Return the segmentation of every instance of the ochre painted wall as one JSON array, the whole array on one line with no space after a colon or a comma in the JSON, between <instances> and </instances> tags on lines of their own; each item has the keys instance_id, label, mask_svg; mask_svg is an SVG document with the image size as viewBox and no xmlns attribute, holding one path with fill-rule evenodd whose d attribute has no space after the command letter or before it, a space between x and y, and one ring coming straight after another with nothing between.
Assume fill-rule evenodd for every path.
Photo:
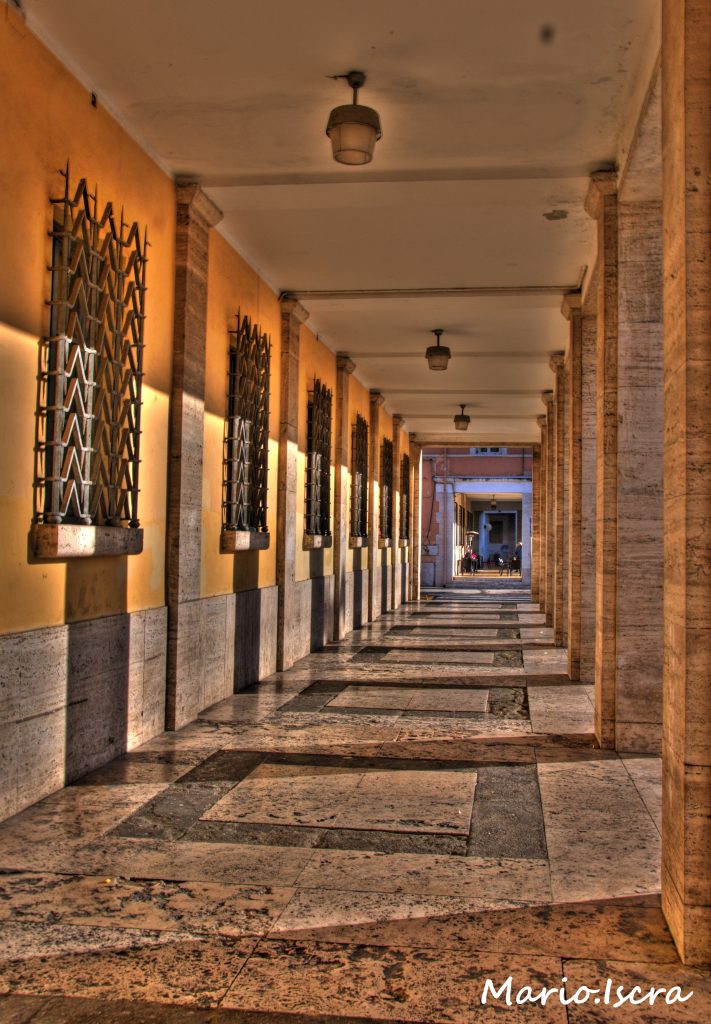
<instances>
[{"instance_id":1,"label":"ochre painted wall","mask_svg":"<svg viewBox=\"0 0 711 1024\"><path fill-rule=\"evenodd\" d=\"M210 238L206 354L205 401L201 575L201 592L203 597L276 584L276 535L281 333L280 310L277 296L214 228ZM223 440L227 390L229 330L234 329L238 309L269 335L271 342L268 490L268 523L271 547L264 551L240 552L234 555L220 554L220 536L222 520L222 478Z\"/></svg>"},{"instance_id":2,"label":"ochre painted wall","mask_svg":"<svg viewBox=\"0 0 711 1024\"><path fill-rule=\"evenodd\" d=\"M299 581L319 576L327 576L333 574L333 547L313 551L303 550L303 543L305 516L305 478L308 424L307 408L309 397L308 393L313 387L314 378L318 378L323 385L332 390L331 473L330 478L331 500L331 528L333 532L335 434L334 430L335 416L336 357L306 326L302 325L300 335L298 409L298 440L296 514L296 556L295 579Z\"/></svg>"},{"instance_id":3,"label":"ochre painted wall","mask_svg":"<svg viewBox=\"0 0 711 1024\"><path fill-rule=\"evenodd\" d=\"M0 425L5 442L0 449L0 518L3 524L3 543L0 547L0 632L14 632L164 604L164 567L168 414L173 322L175 206L173 183L101 107L93 108L89 92L34 38L21 19L4 5L0 22L0 136L3 152L0 168L0 354L3 370L0 380ZM51 212L49 199L62 194L63 180L58 172L69 162L72 185L85 176L92 188L96 183L100 202L110 201L148 231L150 247L148 251L139 514L144 531L144 553L130 558L90 558L55 564L28 564L27 543L33 508L33 454L39 337L47 332Z\"/></svg>"}]
</instances>

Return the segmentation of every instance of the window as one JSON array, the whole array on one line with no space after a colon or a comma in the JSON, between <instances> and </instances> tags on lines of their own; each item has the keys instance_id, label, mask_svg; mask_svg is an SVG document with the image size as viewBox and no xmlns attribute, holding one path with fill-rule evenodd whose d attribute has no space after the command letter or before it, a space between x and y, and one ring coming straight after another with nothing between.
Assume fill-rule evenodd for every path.
<instances>
[{"instance_id":1,"label":"window","mask_svg":"<svg viewBox=\"0 0 711 1024\"><path fill-rule=\"evenodd\" d=\"M34 523L38 526L80 526L139 527L138 509L141 396L145 309L146 233L115 214L111 202L99 209L96 193L92 194L83 178L72 193L67 166L62 197L50 201L53 209L49 335L40 342L35 454ZM100 550L100 546L91 549L93 553L122 553L122 549ZM85 554L87 550L66 550L66 554ZM135 546L125 548L123 553L141 550Z\"/></svg>"},{"instance_id":2,"label":"window","mask_svg":"<svg viewBox=\"0 0 711 1024\"><path fill-rule=\"evenodd\" d=\"M385 539L391 539L393 518L392 503L393 479L393 442L387 438L382 441L381 454L380 499L380 536Z\"/></svg>"},{"instance_id":3,"label":"window","mask_svg":"<svg viewBox=\"0 0 711 1024\"><path fill-rule=\"evenodd\" d=\"M270 343L268 335L246 315L242 317L238 310L236 330L230 332L227 411L225 426L223 469L223 530L228 531L245 531L267 534L267 506Z\"/></svg>"},{"instance_id":4,"label":"window","mask_svg":"<svg viewBox=\"0 0 711 1024\"><path fill-rule=\"evenodd\" d=\"M332 392L316 378L308 405L308 427L306 479L306 524L305 531L308 535L329 537L331 533L330 524L330 484Z\"/></svg>"},{"instance_id":5,"label":"window","mask_svg":"<svg viewBox=\"0 0 711 1024\"><path fill-rule=\"evenodd\" d=\"M368 511L368 424L364 417L357 413L352 436L351 514L351 537L367 538L368 533L367 515Z\"/></svg>"},{"instance_id":6,"label":"window","mask_svg":"<svg viewBox=\"0 0 711 1024\"><path fill-rule=\"evenodd\" d=\"M400 527L399 532L401 540L409 541L410 493L410 461L408 455L403 455L401 462L400 509Z\"/></svg>"},{"instance_id":7,"label":"window","mask_svg":"<svg viewBox=\"0 0 711 1024\"><path fill-rule=\"evenodd\" d=\"M499 447L475 447L470 449L470 455L507 455L507 449Z\"/></svg>"}]
</instances>

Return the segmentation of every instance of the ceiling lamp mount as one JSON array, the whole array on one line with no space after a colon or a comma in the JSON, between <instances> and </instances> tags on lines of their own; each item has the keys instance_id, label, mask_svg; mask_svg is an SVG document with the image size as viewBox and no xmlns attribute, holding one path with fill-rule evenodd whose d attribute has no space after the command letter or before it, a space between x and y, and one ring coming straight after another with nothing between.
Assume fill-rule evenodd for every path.
<instances>
[{"instance_id":1,"label":"ceiling lamp mount","mask_svg":"<svg viewBox=\"0 0 711 1024\"><path fill-rule=\"evenodd\" d=\"M335 77L346 79L353 92L353 102L333 109L329 116L326 132L331 141L334 160L341 163L351 165L362 165L370 162L373 158L375 143L382 137L379 114L373 109L358 103L358 93L367 80L364 72L355 70Z\"/></svg>"},{"instance_id":2,"label":"ceiling lamp mount","mask_svg":"<svg viewBox=\"0 0 711 1024\"><path fill-rule=\"evenodd\" d=\"M449 348L441 345L440 340L443 333L443 329L435 329L431 332L437 337L437 344L427 348L425 355L428 362L429 369L435 371L442 371L447 369L449 359L451 358L451 352Z\"/></svg>"},{"instance_id":3,"label":"ceiling lamp mount","mask_svg":"<svg viewBox=\"0 0 711 1024\"><path fill-rule=\"evenodd\" d=\"M496 510L497 508L497 503L496 496L492 495L490 506L491 510Z\"/></svg>"},{"instance_id":4,"label":"ceiling lamp mount","mask_svg":"<svg viewBox=\"0 0 711 1024\"><path fill-rule=\"evenodd\" d=\"M461 413L454 415L454 425L457 430L464 431L468 429L470 422L470 417L464 413L465 405L460 403Z\"/></svg>"}]
</instances>

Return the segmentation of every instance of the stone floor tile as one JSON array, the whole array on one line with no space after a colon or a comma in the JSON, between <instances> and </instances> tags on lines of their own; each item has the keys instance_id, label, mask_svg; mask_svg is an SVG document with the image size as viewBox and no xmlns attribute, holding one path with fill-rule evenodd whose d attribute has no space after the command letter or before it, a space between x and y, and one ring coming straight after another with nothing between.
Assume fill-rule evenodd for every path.
<instances>
[{"instance_id":1,"label":"stone floor tile","mask_svg":"<svg viewBox=\"0 0 711 1024\"><path fill-rule=\"evenodd\" d=\"M390 949L263 940L224 1000L224 1007L259 1008L291 1014L315 1013L363 1016L378 1020L426 1022L470 1022L476 1007L476 1021L503 1022L499 1006L480 1007L485 977L504 979L512 974L515 986L531 983L539 985L559 983L561 962L553 958L512 959L493 954L479 955L448 951L445 957L433 950ZM566 1024L565 1007L550 1004L545 1008L525 1006L507 1014L506 1021ZM299 977L296 985L290 980Z\"/></svg>"},{"instance_id":2,"label":"stone floor tile","mask_svg":"<svg viewBox=\"0 0 711 1024\"><path fill-rule=\"evenodd\" d=\"M462 650L461 652L439 651L434 656L432 651L417 651L404 649L402 650L392 650L383 656L383 660L390 663L394 662L403 664L408 663L431 665L434 660L437 665L444 664L460 664L467 668L480 665L492 665L494 661L494 654L487 651Z\"/></svg>"},{"instance_id":3,"label":"stone floor tile","mask_svg":"<svg viewBox=\"0 0 711 1024\"><path fill-rule=\"evenodd\" d=\"M465 857L446 857L435 855L387 854L364 852L316 850L297 882L298 887L352 891L466 896L526 903L551 901L551 894L548 862L543 860Z\"/></svg>"},{"instance_id":4,"label":"stone floor tile","mask_svg":"<svg viewBox=\"0 0 711 1024\"><path fill-rule=\"evenodd\" d=\"M113 835L138 838L177 839L183 835L202 814L220 799L234 784L230 781L219 781L215 782L188 782L168 787L153 799L124 820L112 831Z\"/></svg>"},{"instance_id":5,"label":"stone floor tile","mask_svg":"<svg viewBox=\"0 0 711 1024\"><path fill-rule=\"evenodd\" d=\"M73 847L54 856L52 871L67 874L88 874L127 878L161 879L181 881L213 881L227 884L269 886L291 886L312 856L312 850L266 845L262 846L161 840L105 837L84 846Z\"/></svg>"},{"instance_id":6,"label":"stone floor tile","mask_svg":"<svg viewBox=\"0 0 711 1024\"><path fill-rule=\"evenodd\" d=\"M278 917L294 893L293 888L232 886L216 883L131 880L114 877L39 875L20 873L0 876L0 919L3 923L66 924L94 927L179 931L237 936L264 934Z\"/></svg>"},{"instance_id":7,"label":"stone floor tile","mask_svg":"<svg viewBox=\"0 0 711 1024\"><path fill-rule=\"evenodd\" d=\"M0 961L0 986L13 994L72 995L110 999L132 999L201 1006L215 1005L223 998L253 949L255 940L191 936L187 934L141 932L134 935L132 945L129 931L121 930L118 936L108 929L85 930L89 932L106 932L105 939L115 936L115 945L94 946L95 935L87 935L87 944L80 951L73 940L64 941L60 930L38 926L36 950L28 936L24 954L21 959Z\"/></svg>"},{"instance_id":8,"label":"stone floor tile","mask_svg":"<svg viewBox=\"0 0 711 1024\"><path fill-rule=\"evenodd\" d=\"M561 901L597 899L659 891L660 839L659 832L623 764L618 760L591 760L578 763L539 764L538 769L550 864L554 900Z\"/></svg>"},{"instance_id":9,"label":"stone floor tile","mask_svg":"<svg viewBox=\"0 0 711 1024\"><path fill-rule=\"evenodd\" d=\"M478 770L477 783L468 848L468 855L483 857L518 857L541 860L547 856L545 830L536 770L535 766L507 766L484 766Z\"/></svg>"},{"instance_id":10,"label":"stone floor tile","mask_svg":"<svg viewBox=\"0 0 711 1024\"><path fill-rule=\"evenodd\" d=\"M202 819L348 829L380 829L411 832L468 833L476 777L476 773L409 771L363 773L341 768L270 765L262 765L205 813ZM274 797L276 789L280 795L277 801Z\"/></svg>"},{"instance_id":11,"label":"stone floor tile","mask_svg":"<svg viewBox=\"0 0 711 1024\"><path fill-rule=\"evenodd\" d=\"M625 962L613 959L601 960L586 960L565 961L564 968L568 980L567 989L569 995L581 986L601 989L600 1003L596 1005L594 996L583 1005L571 1005L568 1010L570 1024L601 1024L613 1021L623 1024L707 1024L711 1019L711 972L686 967L678 962L665 964ZM618 985L626 995L637 985L642 990L635 998L649 994L651 987L667 989L680 985L683 995L693 994L687 1002L666 1003L663 994L650 1005L649 1000L636 1006L629 1003L615 1007ZM613 1005L605 1005L604 992L607 979L612 981L610 997Z\"/></svg>"},{"instance_id":12,"label":"stone floor tile","mask_svg":"<svg viewBox=\"0 0 711 1024\"><path fill-rule=\"evenodd\" d=\"M622 762L628 772L658 829L661 834L662 802L662 762L660 757L623 757Z\"/></svg>"},{"instance_id":13,"label":"stone floor tile","mask_svg":"<svg viewBox=\"0 0 711 1024\"><path fill-rule=\"evenodd\" d=\"M41 1008L46 1005L46 1000L42 997L8 996L0 996L0 1021L4 1024L28 1024L32 1019L37 1020L37 1015Z\"/></svg>"},{"instance_id":14,"label":"stone floor tile","mask_svg":"<svg viewBox=\"0 0 711 1024\"><path fill-rule=\"evenodd\" d=\"M563 649L529 648L524 650L523 658L524 662L524 672L528 675L535 675L555 673L566 674L568 669L567 651Z\"/></svg>"},{"instance_id":15,"label":"stone floor tile","mask_svg":"<svg viewBox=\"0 0 711 1024\"><path fill-rule=\"evenodd\" d=\"M531 687L528 693L529 713L533 731L538 733L575 734L594 733L594 709L590 703L584 688L578 685L550 687L544 686Z\"/></svg>"},{"instance_id":16,"label":"stone floor tile","mask_svg":"<svg viewBox=\"0 0 711 1024\"><path fill-rule=\"evenodd\" d=\"M318 941L478 950L525 956L529 954L573 958L605 958L663 964L678 963L678 955L659 906L633 900L599 901L586 903L525 905L511 901L459 896L430 896L299 889L269 935Z\"/></svg>"}]
</instances>

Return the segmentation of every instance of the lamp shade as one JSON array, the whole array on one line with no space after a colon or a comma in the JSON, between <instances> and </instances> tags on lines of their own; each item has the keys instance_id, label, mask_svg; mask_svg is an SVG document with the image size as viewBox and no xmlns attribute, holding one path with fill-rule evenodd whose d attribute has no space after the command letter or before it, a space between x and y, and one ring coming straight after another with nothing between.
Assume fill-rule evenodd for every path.
<instances>
[{"instance_id":1,"label":"lamp shade","mask_svg":"<svg viewBox=\"0 0 711 1024\"><path fill-rule=\"evenodd\" d=\"M468 429L470 422L470 417L464 413L464 405L461 405L461 413L454 415L454 425L457 430L464 431Z\"/></svg>"},{"instance_id":2,"label":"lamp shade","mask_svg":"<svg viewBox=\"0 0 711 1024\"><path fill-rule=\"evenodd\" d=\"M447 369L449 359L451 358L451 352L449 347L438 345L428 347L425 354L430 370L441 371Z\"/></svg>"},{"instance_id":3,"label":"lamp shade","mask_svg":"<svg viewBox=\"0 0 711 1024\"><path fill-rule=\"evenodd\" d=\"M340 106L333 109L329 117L326 133L331 140L333 156L337 162L350 165L362 165L372 161L375 144L382 136L379 116L375 110L369 107L354 103Z\"/></svg>"}]
</instances>

